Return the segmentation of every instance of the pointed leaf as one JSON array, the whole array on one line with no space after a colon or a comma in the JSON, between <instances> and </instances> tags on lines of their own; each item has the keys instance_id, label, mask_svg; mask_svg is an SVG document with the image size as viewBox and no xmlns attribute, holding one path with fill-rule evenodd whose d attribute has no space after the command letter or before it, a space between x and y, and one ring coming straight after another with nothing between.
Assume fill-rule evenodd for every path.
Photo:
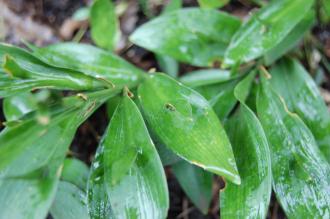
<instances>
[{"instance_id":1,"label":"pointed leaf","mask_svg":"<svg viewBox=\"0 0 330 219\"><path fill-rule=\"evenodd\" d=\"M272 185L270 153L268 143L263 129L258 119L255 115L244 102L246 98L247 88L249 90L251 78L254 78L255 74L251 72L245 79L236 86L235 91L235 96L241 103L240 107L237 113L232 116L227 122L225 127L232 143L235 156L242 183L238 186L228 182L225 188L220 194L220 198L221 218L265 218L268 211L268 207L270 199Z\"/></svg>"},{"instance_id":2,"label":"pointed leaf","mask_svg":"<svg viewBox=\"0 0 330 219\"><path fill-rule=\"evenodd\" d=\"M298 61L291 59L282 59L271 71L272 78L270 81L275 90L284 98L290 110L298 114L312 132L320 148L320 149L328 160L330 163L330 115L327 107L319 91L317 86L306 70L304 68Z\"/></svg>"},{"instance_id":3,"label":"pointed leaf","mask_svg":"<svg viewBox=\"0 0 330 219\"><path fill-rule=\"evenodd\" d=\"M224 63L226 66L241 62L247 62L259 57L269 50L271 49L281 42L290 32L303 18L310 9L314 2L313 0L283 0L281 1L273 1L264 7L250 18L235 34L226 52Z\"/></svg>"},{"instance_id":4,"label":"pointed leaf","mask_svg":"<svg viewBox=\"0 0 330 219\"><path fill-rule=\"evenodd\" d=\"M11 88L10 84L6 84L6 82L12 82L13 89L17 86L15 81L22 81L22 83L27 82L27 86L32 81L36 87L29 87L32 88L47 87L61 89L83 90L100 89L110 85L100 80L73 70L68 70L52 67L42 62L24 50L22 49L4 44L0 44L0 64L2 64L4 70L8 75L8 79L0 82L0 93L9 93L11 92L6 90Z\"/></svg>"},{"instance_id":5,"label":"pointed leaf","mask_svg":"<svg viewBox=\"0 0 330 219\"><path fill-rule=\"evenodd\" d=\"M295 47L296 47L299 42L308 31L313 25L315 22L315 12L313 11L309 11L304 17L291 31L280 43L266 53L264 58L265 58L266 65L270 65L286 53Z\"/></svg>"},{"instance_id":6,"label":"pointed leaf","mask_svg":"<svg viewBox=\"0 0 330 219\"><path fill-rule=\"evenodd\" d=\"M212 197L212 182L213 176L211 173L204 170L185 161L180 161L171 166L174 174L178 180L182 188L194 204L202 213L207 214Z\"/></svg>"},{"instance_id":7,"label":"pointed leaf","mask_svg":"<svg viewBox=\"0 0 330 219\"><path fill-rule=\"evenodd\" d=\"M36 56L48 64L59 67L77 70L93 77L110 82L118 87L125 85L130 87L136 85L141 78L143 73L143 71L137 68L118 56L112 53L87 44L67 43L59 43L42 48L32 47L30 46Z\"/></svg>"},{"instance_id":8,"label":"pointed leaf","mask_svg":"<svg viewBox=\"0 0 330 219\"><path fill-rule=\"evenodd\" d=\"M312 133L298 116L288 111L283 100L273 91L268 81L262 75L262 83L258 93L257 104L257 109L260 120L266 134L271 150L271 155L273 182L273 188L280 203L288 218L327 218L329 214L330 198L329 194L330 182L330 166L318 148Z\"/></svg>"},{"instance_id":9,"label":"pointed leaf","mask_svg":"<svg viewBox=\"0 0 330 219\"><path fill-rule=\"evenodd\" d=\"M181 157L194 164L212 172L226 177L235 183L240 183L240 181L230 143L224 130L216 115L209 104L201 95L171 78L163 74L155 74L150 76L141 84L138 90L139 98L146 119L152 130L163 143Z\"/></svg>"},{"instance_id":10,"label":"pointed leaf","mask_svg":"<svg viewBox=\"0 0 330 219\"><path fill-rule=\"evenodd\" d=\"M223 57L225 49L229 43L231 38L240 25L240 21L236 18L225 13L210 9L188 8L190 9L183 9L168 13L156 18L140 27L132 34L130 38L133 43L159 54L167 55L176 59L177 60L199 66L210 66L214 62L219 60Z\"/></svg>"},{"instance_id":11,"label":"pointed leaf","mask_svg":"<svg viewBox=\"0 0 330 219\"><path fill-rule=\"evenodd\" d=\"M111 215L120 218L166 218L168 207L168 194L165 176L162 165L155 148L150 138L142 117L133 101L129 97L125 95L116 110L112 118L108 129L105 134L100 146L104 148L103 157L103 178L94 178L93 184L102 179L103 191L105 190L107 195L103 197L104 201L111 205ZM101 218L96 214L91 214L92 218ZM92 211L96 208L101 209L98 205L94 205ZM99 204L103 204L101 198Z\"/></svg>"}]
</instances>

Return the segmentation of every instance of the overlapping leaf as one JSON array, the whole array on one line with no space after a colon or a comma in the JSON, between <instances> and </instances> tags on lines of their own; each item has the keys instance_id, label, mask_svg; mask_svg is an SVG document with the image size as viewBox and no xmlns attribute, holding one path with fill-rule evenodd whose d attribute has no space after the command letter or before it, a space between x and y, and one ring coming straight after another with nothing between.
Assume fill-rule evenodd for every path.
<instances>
[{"instance_id":1,"label":"overlapping leaf","mask_svg":"<svg viewBox=\"0 0 330 219\"><path fill-rule=\"evenodd\" d=\"M237 170L231 146L227 136L216 115L207 101L198 93L165 75L161 74L150 75L140 86L138 90L138 95L144 114L149 125L152 130L163 143L181 157L194 164L212 172L224 176L235 183L240 184L240 179Z\"/></svg>"},{"instance_id":2,"label":"overlapping leaf","mask_svg":"<svg viewBox=\"0 0 330 219\"><path fill-rule=\"evenodd\" d=\"M13 126L3 130L0 135L0 166L1 170L0 189L1 194L3 194L0 198L0 218L34 218L39 219L45 218L54 198L60 175L60 168L69 145L78 126L102 103L113 94L108 91L101 91L93 94L86 94L87 101L77 97L70 97L63 99L63 104L60 108L55 105L52 109L52 116L47 120L41 120L42 122L31 116L24 118L24 120Z\"/></svg>"},{"instance_id":3,"label":"overlapping leaf","mask_svg":"<svg viewBox=\"0 0 330 219\"><path fill-rule=\"evenodd\" d=\"M243 25L235 34L226 52L224 62L225 65L233 65L239 62L246 62L259 57L269 50L271 49L281 42L290 32L304 17L311 8L314 2L313 0L284 0L280 1L273 1L267 5L251 17L248 22Z\"/></svg>"},{"instance_id":4,"label":"overlapping leaf","mask_svg":"<svg viewBox=\"0 0 330 219\"><path fill-rule=\"evenodd\" d=\"M42 62L24 50L4 44L0 44L0 63L3 67L4 71L9 76L0 81L0 96L4 97L15 94L15 92L45 87L58 89L85 90L92 90L104 88L110 86L106 82L81 73L74 70L63 69L52 67Z\"/></svg>"},{"instance_id":5,"label":"overlapping leaf","mask_svg":"<svg viewBox=\"0 0 330 219\"><path fill-rule=\"evenodd\" d=\"M273 188L280 203L288 218L327 218L329 214L330 198L329 194L330 182L330 168L329 164L321 153L311 132L298 116L288 111L283 100L276 94L265 77L266 76L262 76L262 81L257 100L257 109L259 118L264 129L271 149L272 174L273 178Z\"/></svg>"},{"instance_id":6,"label":"overlapping leaf","mask_svg":"<svg viewBox=\"0 0 330 219\"><path fill-rule=\"evenodd\" d=\"M58 186L57 193L51 208L50 211L51 214L54 219L90 219L87 209L86 199L86 194L75 185L65 181L61 181Z\"/></svg>"},{"instance_id":7,"label":"overlapping leaf","mask_svg":"<svg viewBox=\"0 0 330 219\"><path fill-rule=\"evenodd\" d=\"M255 115L244 102L248 94L251 79L256 75L252 73L236 86L235 91L235 96L241 102L239 110L226 122L226 129L232 143L235 156L242 183L238 186L228 182L226 186L220 195L221 218L265 218L267 213L270 199L272 182L271 173L271 166L269 146L263 129L258 119Z\"/></svg>"},{"instance_id":8,"label":"overlapping leaf","mask_svg":"<svg viewBox=\"0 0 330 219\"><path fill-rule=\"evenodd\" d=\"M82 72L87 75L97 78L101 80L119 87L126 85L130 87L136 85L141 78L143 73L143 71L135 67L113 53L86 44L68 43L59 43L47 47L41 48L30 46L36 56L45 62L51 65L64 68L73 69Z\"/></svg>"},{"instance_id":9,"label":"overlapping leaf","mask_svg":"<svg viewBox=\"0 0 330 219\"><path fill-rule=\"evenodd\" d=\"M309 11L304 17L291 31L282 41L270 50L265 54L265 61L267 65L271 64L274 62L297 45L304 35L312 26L315 22L315 15L314 11Z\"/></svg>"},{"instance_id":10,"label":"overlapping leaf","mask_svg":"<svg viewBox=\"0 0 330 219\"><path fill-rule=\"evenodd\" d=\"M90 210L92 218L104 218L105 215L111 215L117 218L166 218L168 207L168 194L166 181L162 166L156 150L150 138L142 117L133 101L129 97L125 95L116 110L112 118L108 129L105 134L100 146L101 150L93 165L93 169L89 186L89 194ZM108 211L104 213L104 204ZM106 194L101 194L102 190ZM100 154L102 161L100 162Z\"/></svg>"},{"instance_id":11,"label":"overlapping leaf","mask_svg":"<svg viewBox=\"0 0 330 219\"><path fill-rule=\"evenodd\" d=\"M210 9L188 8L190 9L183 9L168 13L156 18L140 27L132 34L130 38L133 43L159 54L170 56L180 61L189 63L193 65L202 66L210 66L214 62L222 59L225 50L229 43L231 38L240 25L240 21L236 18L225 13Z\"/></svg>"},{"instance_id":12,"label":"overlapping leaf","mask_svg":"<svg viewBox=\"0 0 330 219\"><path fill-rule=\"evenodd\" d=\"M330 163L330 114L326 105L320 93L316 84L302 65L300 65L298 61L290 59L283 59L271 69L271 73L272 77L270 81L275 90L284 98L289 109L290 110L298 114L312 132L320 148L320 149L328 160Z\"/></svg>"},{"instance_id":13,"label":"overlapping leaf","mask_svg":"<svg viewBox=\"0 0 330 219\"><path fill-rule=\"evenodd\" d=\"M237 102L236 98L234 96L234 88L240 80L242 78L239 76L231 76L230 71L216 70L211 69L209 70L201 70L193 72L182 77L180 79L183 83L191 87L197 91L201 94L207 99L214 110L218 117L222 121L226 118L234 107Z\"/></svg>"}]
</instances>

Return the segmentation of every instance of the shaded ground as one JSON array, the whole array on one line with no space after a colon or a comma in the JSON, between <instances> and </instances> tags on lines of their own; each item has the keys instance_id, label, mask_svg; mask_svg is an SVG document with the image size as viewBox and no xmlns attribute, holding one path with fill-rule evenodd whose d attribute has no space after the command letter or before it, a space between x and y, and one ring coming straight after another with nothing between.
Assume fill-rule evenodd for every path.
<instances>
[{"instance_id":1,"label":"shaded ground","mask_svg":"<svg viewBox=\"0 0 330 219\"><path fill-rule=\"evenodd\" d=\"M86 28L86 22L75 22L70 19L71 15L79 8L88 4L89 0L0 0L0 39L6 42L21 45L20 39L23 38L38 45L43 45L65 40L72 40L81 28ZM146 70L154 67L158 68L154 58L153 54L140 48L133 46L127 42L127 37L136 27L148 20L138 6L136 0L128 0L129 5L125 13L120 17L123 34L123 38L116 52L130 62ZM70 150L70 155L78 158L90 164L93 158L99 140L108 123L105 106L103 106L80 127L72 144ZM219 179L215 179L214 184L214 196L209 214L205 217L192 205L176 181L169 168L166 171L170 194L170 200L171 206L168 218L192 218L196 219L201 218L218 218L219 213L218 192L223 182ZM305 66L312 72L313 76L319 78L319 82L324 89L322 92L327 102L330 103L330 96L328 91L330 87L329 78L329 69L326 68L326 62L322 63L324 72L322 75L313 68L313 61L315 57L309 60L306 56L303 56ZM314 35L323 47L325 58L329 62L330 52L330 35L329 26L319 26L313 30ZM244 16L255 6L243 1L235 1L224 9L238 16ZM271 205L267 218L285 218L283 212L273 196L272 198ZM193 70L195 68L185 65L180 65L180 74ZM88 27L81 40L84 42L91 43ZM186 6L195 6L197 1L189 0L184 2ZM161 9L162 5L155 5L152 10L156 15ZM0 121L4 121L2 113L0 113ZM305 51L311 48L304 48ZM322 62L322 58L317 61Z\"/></svg>"}]
</instances>

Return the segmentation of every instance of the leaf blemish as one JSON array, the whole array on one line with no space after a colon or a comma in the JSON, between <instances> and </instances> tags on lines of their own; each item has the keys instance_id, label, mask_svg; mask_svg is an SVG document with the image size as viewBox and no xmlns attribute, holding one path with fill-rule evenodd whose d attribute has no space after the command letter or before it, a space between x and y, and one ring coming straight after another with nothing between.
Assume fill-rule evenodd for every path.
<instances>
[{"instance_id":1,"label":"leaf blemish","mask_svg":"<svg viewBox=\"0 0 330 219\"><path fill-rule=\"evenodd\" d=\"M168 103L166 103L165 106L165 108L171 111L175 111L176 109L172 104Z\"/></svg>"}]
</instances>

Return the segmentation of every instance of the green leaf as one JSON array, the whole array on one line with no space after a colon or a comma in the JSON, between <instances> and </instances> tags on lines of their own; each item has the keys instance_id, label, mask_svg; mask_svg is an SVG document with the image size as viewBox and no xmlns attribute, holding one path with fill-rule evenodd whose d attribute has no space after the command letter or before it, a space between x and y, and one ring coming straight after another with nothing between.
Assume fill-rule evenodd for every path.
<instances>
[{"instance_id":1,"label":"green leaf","mask_svg":"<svg viewBox=\"0 0 330 219\"><path fill-rule=\"evenodd\" d=\"M73 70L63 69L52 67L42 62L24 50L4 44L0 44L0 64L2 65L4 70L8 75L5 79L0 81L0 96L7 96L14 95L14 91L19 90L19 91L45 87L58 89L85 90L93 90L107 87L110 85L105 82Z\"/></svg>"},{"instance_id":2,"label":"green leaf","mask_svg":"<svg viewBox=\"0 0 330 219\"><path fill-rule=\"evenodd\" d=\"M220 8L224 6L229 3L230 0L198 0L199 5L203 8Z\"/></svg>"},{"instance_id":3,"label":"green leaf","mask_svg":"<svg viewBox=\"0 0 330 219\"><path fill-rule=\"evenodd\" d=\"M286 53L295 47L296 47L299 42L303 37L308 30L314 25L315 21L315 12L313 11L309 11L305 16L291 31L281 42L270 50L265 54L265 61L266 65L270 65Z\"/></svg>"},{"instance_id":4,"label":"green leaf","mask_svg":"<svg viewBox=\"0 0 330 219\"><path fill-rule=\"evenodd\" d=\"M177 61L174 59L168 56L164 55L160 55L156 54L156 58L159 66L162 71L175 78L176 77L177 77L179 69L179 65Z\"/></svg>"},{"instance_id":5,"label":"green leaf","mask_svg":"<svg viewBox=\"0 0 330 219\"><path fill-rule=\"evenodd\" d=\"M165 7L163 11L163 13L168 13L179 9L182 8L182 0L171 0Z\"/></svg>"},{"instance_id":6,"label":"green leaf","mask_svg":"<svg viewBox=\"0 0 330 219\"><path fill-rule=\"evenodd\" d=\"M49 207L50 208L52 201L55 196L58 180L52 176L46 176L42 177L26 179L0 179L0 190L1 194L0 199L0 218L7 218L24 219L28 218L39 219L44 219L47 215Z\"/></svg>"},{"instance_id":7,"label":"green leaf","mask_svg":"<svg viewBox=\"0 0 330 219\"><path fill-rule=\"evenodd\" d=\"M3 104L3 110L5 117L7 121L16 120L20 118L24 115L37 109L37 101L32 93L26 92L28 93L23 93L10 97L4 99Z\"/></svg>"},{"instance_id":8,"label":"green leaf","mask_svg":"<svg viewBox=\"0 0 330 219\"><path fill-rule=\"evenodd\" d=\"M280 1L273 1L264 7L250 18L235 34L225 54L224 66L229 66L241 62L247 62L259 57L280 43L290 32L304 17L306 13L310 10L314 2L313 0L284 0Z\"/></svg>"},{"instance_id":9,"label":"green leaf","mask_svg":"<svg viewBox=\"0 0 330 219\"><path fill-rule=\"evenodd\" d=\"M51 215L55 219L88 219L90 218L88 214L86 202L86 194L79 189L78 187L71 183L63 181L59 183L56 196L50 210Z\"/></svg>"},{"instance_id":10,"label":"green leaf","mask_svg":"<svg viewBox=\"0 0 330 219\"><path fill-rule=\"evenodd\" d=\"M180 78L183 83L193 88L197 91L207 99L220 120L223 121L227 117L234 107L237 101L234 95L234 89L237 84L240 80L242 76L231 76L230 72L223 70L210 69L208 70L199 70L186 75Z\"/></svg>"},{"instance_id":11,"label":"green leaf","mask_svg":"<svg viewBox=\"0 0 330 219\"><path fill-rule=\"evenodd\" d=\"M232 143L235 156L242 183L238 186L228 182L225 188L220 195L221 218L265 218L268 211L268 207L270 199L272 185L270 153L268 143L263 129L258 119L255 115L244 102L251 84L251 78L254 78L255 74L249 74L245 79L236 86L235 91L235 96L241 103L239 110L228 120L225 127Z\"/></svg>"},{"instance_id":12,"label":"green leaf","mask_svg":"<svg viewBox=\"0 0 330 219\"><path fill-rule=\"evenodd\" d=\"M82 21L86 20L90 18L90 12L91 8L89 7L82 7L78 9L77 9L72 16L72 19L78 21Z\"/></svg>"},{"instance_id":13,"label":"green leaf","mask_svg":"<svg viewBox=\"0 0 330 219\"><path fill-rule=\"evenodd\" d=\"M130 37L132 42L140 46L159 54L166 55L174 58L177 60L199 66L211 66L216 61L220 60L223 56L225 50L229 43L231 38L240 25L240 21L236 18L228 14L211 9L188 8L161 15L163 16L158 17L138 28Z\"/></svg>"},{"instance_id":14,"label":"green leaf","mask_svg":"<svg viewBox=\"0 0 330 219\"><path fill-rule=\"evenodd\" d=\"M155 140L153 140L155 144L157 151L162 162L163 166L167 166L179 162L177 161L183 160L178 156L173 152L173 151L168 148L163 144L162 143L157 141L158 140L155 136Z\"/></svg>"},{"instance_id":15,"label":"green leaf","mask_svg":"<svg viewBox=\"0 0 330 219\"><path fill-rule=\"evenodd\" d=\"M179 66L178 62L174 59L171 57L164 55L155 54L156 56L157 62L162 72L166 73L175 78L178 76ZM172 0L167 4L162 13L163 14L164 14L178 10L182 7L182 0Z\"/></svg>"},{"instance_id":16,"label":"green leaf","mask_svg":"<svg viewBox=\"0 0 330 219\"><path fill-rule=\"evenodd\" d=\"M202 213L207 214L212 197L212 183L213 175L208 172L185 161L181 161L172 165L172 169L175 176L178 180L180 184L184 191L194 204Z\"/></svg>"},{"instance_id":17,"label":"green leaf","mask_svg":"<svg viewBox=\"0 0 330 219\"><path fill-rule=\"evenodd\" d=\"M317 86L306 70L304 68L298 61L291 59L283 59L271 69L271 75L272 77L270 81L273 87L285 100L289 109L290 110L298 114L312 132L320 148L320 149L328 160L330 163L330 115L327 107L319 91Z\"/></svg>"},{"instance_id":18,"label":"green leaf","mask_svg":"<svg viewBox=\"0 0 330 219\"><path fill-rule=\"evenodd\" d=\"M257 101L257 110L260 121L265 131L271 150L272 173L273 179L273 188L280 203L288 218L327 218L329 214L330 198L329 194L330 182L330 166L318 148L312 133L298 116L288 111L283 100L275 93L265 76L262 76Z\"/></svg>"},{"instance_id":19,"label":"green leaf","mask_svg":"<svg viewBox=\"0 0 330 219\"><path fill-rule=\"evenodd\" d=\"M89 169L86 164L79 160L74 158L68 158L64 160L62 173L61 176L61 180L68 182L76 186L83 191L85 191L87 186L88 177L89 173Z\"/></svg>"},{"instance_id":20,"label":"green leaf","mask_svg":"<svg viewBox=\"0 0 330 219\"><path fill-rule=\"evenodd\" d=\"M88 183L88 208L91 219L97 219L112 218L112 212L109 199L106 189L105 185L104 166L104 146L101 144L98 148L95 157L93 161L89 178Z\"/></svg>"},{"instance_id":21,"label":"green leaf","mask_svg":"<svg viewBox=\"0 0 330 219\"><path fill-rule=\"evenodd\" d=\"M114 91L110 92L108 91L100 91L96 93L85 94L86 100L76 96L64 98L61 103L56 104L49 109L49 113L45 115L41 115L37 112L31 113L13 126L9 126L0 133L0 170L2 176L17 176L26 174L33 171L44 167L57 152L60 148L65 155L68 146L72 139L76 129L88 116L108 98L118 93ZM102 96L97 96L101 94Z\"/></svg>"},{"instance_id":22,"label":"green leaf","mask_svg":"<svg viewBox=\"0 0 330 219\"><path fill-rule=\"evenodd\" d=\"M89 114L79 110L76 110L67 112L56 117L51 120L49 125L41 124L32 120L28 120L12 128L9 127L0 133L0 153L1 167L0 192L0 218L28 218L41 219L45 218L55 196L60 174L60 168L69 145L78 126ZM82 109L87 110L84 106ZM98 104L93 105L98 106Z\"/></svg>"},{"instance_id":23,"label":"green leaf","mask_svg":"<svg viewBox=\"0 0 330 219\"><path fill-rule=\"evenodd\" d=\"M240 184L240 179L237 170L231 146L226 134L219 120L209 104L200 94L169 77L163 74L150 75L138 88L138 95L140 103L149 126L159 139L168 147L181 157L194 164L212 172L226 177L235 183Z\"/></svg>"},{"instance_id":24,"label":"green leaf","mask_svg":"<svg viewBox=\"0 0 330 219\"><path fill-rule=\"evenodd\" d=\"M206 69L204 70L198 70L188 73L181 77L180 76L180 81L186 85L194 88L200 86L214 84L216 84L220 82L228 81L232 77L230 72L225 70L213 69Z\"/></svg>"},{"instance_id":25,"label":"green leaf","mask_svg":"<svg viewBox=\"0 0 330 219\"><path fill-rule=\"evenodd\" d=\"M103 165L102 177L93 178L93 184L102 180L103 188L106 192L107 196L100 199L99 205L107 202L112 208L111 215L117 218L166 218L168 207L168 194L165 174L156 150L150 138L142 117L133 101L126 95L125 95L116 110L100 145L105 150L102 154L104 163L100 164L97 160L98 165ZM101 206L93 205L91 212L101 209ZM101 218L96 214L92 214L92 218Z\"/></svg>"},{"instance_id":26,"label":"green leaf","mask_svg":"<svg viewBox=\"0 0 330 219\"><path fill-rule=\"evenodd\" d=\"M141 70L135 67L118 56L110 52L86 44L68 43L61 43L42 48L32 47L33 51L36 56L45 62L51 65L64 68L73 69L80 71L87 75L112 83L117 87L122 87L126 85L130 87L137 85L144 72Z\"/></svg>"},{"instance_id":27,"label":"green leaf","mask_svg":"<svg viewBox=\"0 0 330 219\"><path fill-rule=\"evenodd\" d=\"M115 6L112 2L112 0L94 0L93 4L92 4L90 12L91 34L93 41L99 46L109 50L114 50L116 45L118 42L120 35L118 20L116 16L115 10Z\"/></svg>"}]
</instances>

